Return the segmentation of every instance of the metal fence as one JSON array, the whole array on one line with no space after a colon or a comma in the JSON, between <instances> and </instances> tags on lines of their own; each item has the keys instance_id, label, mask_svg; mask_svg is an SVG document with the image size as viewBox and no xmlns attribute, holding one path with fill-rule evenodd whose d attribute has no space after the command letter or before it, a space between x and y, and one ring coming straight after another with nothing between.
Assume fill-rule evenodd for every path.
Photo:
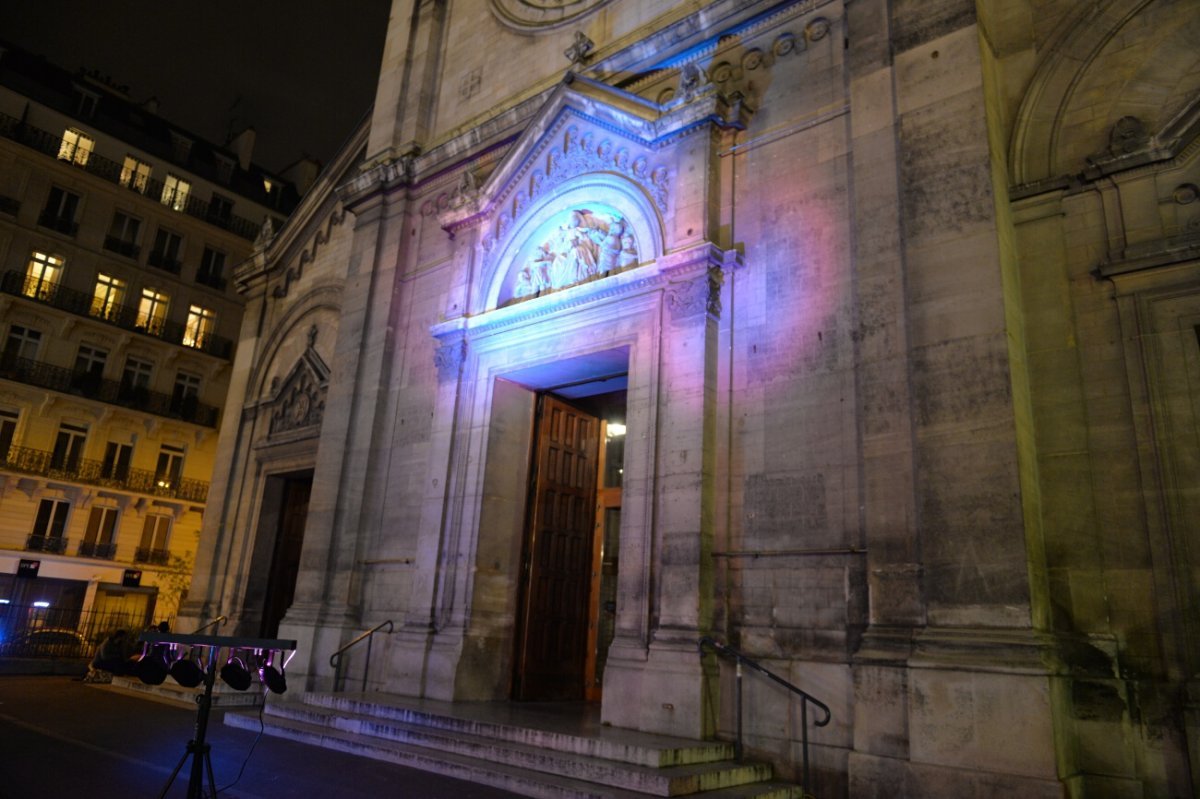
<instances>
[{"instance_id":1,"label":"metal fence","mask_svg":"<svg viewBox=\"0 0 1200 799\"><path fill-rule=\"evenodd\" d=\"M90 659L104 640L119 628L139 633L149 623L146 614L120 611L93 611L76 608L44 607L32 605L0 604L0 658L71 658Z\"/></svg>"}]
</instances>

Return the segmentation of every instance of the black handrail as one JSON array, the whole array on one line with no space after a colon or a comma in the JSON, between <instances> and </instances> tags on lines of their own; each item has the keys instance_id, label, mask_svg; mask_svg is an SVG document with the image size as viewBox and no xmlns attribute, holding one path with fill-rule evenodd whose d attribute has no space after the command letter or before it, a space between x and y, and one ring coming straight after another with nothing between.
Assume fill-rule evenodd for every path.
<instances>
[{"instance_id":1,"label":"black handrail","mask_svg":"<svg viewBox=\"0 0 1200 799\"><path fill-rule=\"evenodd\" d=\"M827 705L791 683L781 678L735 648L723 644L708 636L699 639L699 648L702 655L706 646L718 655L733 659L736 665L736 705L737 727L735 746L735 756L739 761L743 758L742 689L742 664L746 665L761 673L779 685L801 697L801 726L803 761L803 789L807 795L811 787L808 742L808 716L807 707L810 702L824 712L824 719L812 721L815 727L825 727L831 721L831 711Z\"/></svg>"},{"instance_id":2,"label":"black handrail","mask_svg":"<svg viewBox=\"0 0 1200 799\"><path fill-rule=\"evenodd\" d=\"M364 664L362 683L362 691L366 690L367 679L371 654L372 639L374 634L386 626L389 633L393 632L393 624L392 620L387 620L360 635L332 654L329 661L331 666L335 668L334 692L341 690L342 655L348 650L363 640L367 639L367 649L366 660Z\"/></svg>"},{"instance_id":3,"label":"black handrail","mask_svg":"<svg viewBox=\"0 0 1200 799\"><path fill-rule=\"evenodd\" d=\"M228 621L228 617L224 615L221 615L199 627L191 634L198 634L212 627L219 627L221 623Z\"/></svg>"}]
</instances>

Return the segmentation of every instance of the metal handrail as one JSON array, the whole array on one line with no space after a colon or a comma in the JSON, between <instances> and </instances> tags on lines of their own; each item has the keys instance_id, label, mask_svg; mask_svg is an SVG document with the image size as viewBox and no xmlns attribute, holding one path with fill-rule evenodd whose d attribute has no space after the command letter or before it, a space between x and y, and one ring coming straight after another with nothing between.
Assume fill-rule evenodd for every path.
<instances>
[{"instance_id":1,"label":"metal handrail","mask_svg":"<svg viewBox=\"0 0 1200 799\"><path fill-rule=\"evenodd\" d=\"M808 714L807 707L810 702L824 712L824 718L812 721L815 727L824 727L831 721L830 707L793 684L783 679L733 647L721 643L710 637L705 636L699 639L699 649L702 655L707 645L715 654L734 659L736 666L736 704L737 726L735 746L735 756L739 761L743 758L742 687L742 669L743 663L761 673L779 685L801 697L801 726L803 761L803 789L807 793L811 787L808 741Z\"/></svg>"},{"instance_id":2,"label":"metal handrail","mask_svg":"<svg viewBox=\"0 0 1200 799\"><path fill-rule=\"evenodd\" d=\"M392 620L387 620L360 635L340 648L330 656L330 666L335 669L334 692L341 690L341 680L342 658L343 654L363 640L367 639L367 652L363 672L362 689L365 693L371 655L372 638L374 634L386 626L389 633L393 632L393 624Z\"/></svg>"},{"instance_id":3,"label":"metal handrail","mask_svg":"<svg viewBox=\"0 0 1200 799\"><path fill-rule=\"evenodd\" d=\"M221 615L197 628L192 634L198 634L212 627L217 627L224 622L228 621L228 617L225 615Z\"/></svg>"}]
</instances>

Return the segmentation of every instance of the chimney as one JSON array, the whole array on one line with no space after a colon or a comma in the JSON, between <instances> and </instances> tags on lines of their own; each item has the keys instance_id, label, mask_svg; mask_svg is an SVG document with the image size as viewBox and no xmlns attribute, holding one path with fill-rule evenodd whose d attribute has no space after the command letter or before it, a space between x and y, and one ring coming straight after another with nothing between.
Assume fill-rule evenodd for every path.
<instances>
[{"instance_id":1,"label":"chimney","mask_svg":"<svg viewBox=\"0 0 1200 799\"><path fill-rule=\"evenodd\" d=\"M314 183L321 169L321 164L309 156L305 155L283 170L280 176L295 186L299 194L304 195Z\"/></svg>"},{"instance_id":2,"label":"chimney","mask_svg":"<svg viewBox=\"0 0 1200 799\"><path fill-rule=\"evenodd\" d=\"M231 137L226 146L236 154L242 171L250 169L252 154L256 135L254 127L248 127L235 136Z\"/></svg>"}]
</instances>

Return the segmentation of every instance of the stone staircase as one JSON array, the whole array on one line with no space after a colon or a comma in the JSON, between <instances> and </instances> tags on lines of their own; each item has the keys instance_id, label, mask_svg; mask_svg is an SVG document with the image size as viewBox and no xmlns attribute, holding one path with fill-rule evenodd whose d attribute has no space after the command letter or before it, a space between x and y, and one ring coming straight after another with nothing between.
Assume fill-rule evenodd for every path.
<instances>
[{"instance_id":1,"label":"stone staircase","mask_svg":"<svg viewBox=\"0 0 1200 799\"><path fill-rule=\"evenodd\" d=\"M447 703L377 694L309 694L299 699L269 697L263 720L269 734L497 787L527 796L560 799L618 799L653 796L698 796L708 799L802 799L800 787L771 781L772 770L769 764L735 762L731 744L656 736L600 725L595 707L496 703ZM230 710L225 715L225 724L253 731L259 730L259 713Z\"/></svg>"}]
</instances>

